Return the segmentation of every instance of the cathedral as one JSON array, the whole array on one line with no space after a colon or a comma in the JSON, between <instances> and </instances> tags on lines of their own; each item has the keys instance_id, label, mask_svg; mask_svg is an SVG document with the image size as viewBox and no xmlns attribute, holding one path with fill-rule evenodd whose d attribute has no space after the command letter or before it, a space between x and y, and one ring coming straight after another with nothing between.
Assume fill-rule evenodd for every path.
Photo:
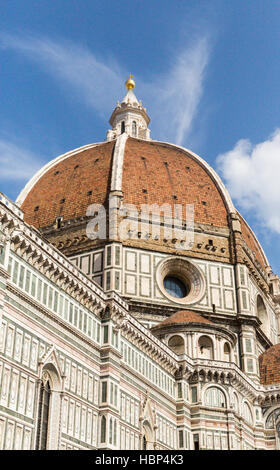
<instances>
[{"instance_id":1,"label":"cathedral","mask_svg":"<svg viewBox=\"0 0 280 470\"><path fill-rule=\"evenodd\" d=\"M0 449L11 450L256 450L274 450L280 447L280 278L273 273L265 254L253 231L235 207L225 186L217 174L202 158L184 147L151 139L147 110L134 94L135 83L131 75L126 82L126 95L113 111L105 141L83 146L55 158L36 173L22 190L15 203L0 192Z\"/></svg>"}]
</instances>

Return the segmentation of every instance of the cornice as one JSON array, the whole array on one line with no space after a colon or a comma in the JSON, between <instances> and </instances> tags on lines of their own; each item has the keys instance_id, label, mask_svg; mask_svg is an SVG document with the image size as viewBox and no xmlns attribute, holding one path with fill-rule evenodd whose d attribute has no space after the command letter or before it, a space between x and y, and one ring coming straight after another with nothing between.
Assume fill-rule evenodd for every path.
<instances>
[{"instance_id":1,"label":"cornice","mask_svg":"<svg viewBox=\"0 0 280 470\"><path fill-rule=\"evenodd\" d=\"M195 359L192 361L193 365L192 370L187 366L182 368L182 375L186 376L189 382L201 381L221 383L223 385L231 385L253 401L259 401L264 399L263 387L259 386L243 373L236 364L232 363L229 364L225 362L221 361L209 360Z\"/></svg>"},{"instance_id":2,"label":"cornice","mask_svg":"<svg viewBox=\"0 0 280 470\"><path fill-rule=\"evenodd\" d=\"M67 293L77 299L86 306L91 306L96 305L102 308L106 308L106 295L95 282L91 280L77 268L60 252L47 242L45 242L35 230L22 221L13 217L6 212L2 205L0 205L0 221L5 232L9 236L11 244L11 248L15 253L48 278L59 286L66 284L66 289Z\"/></svg>"},{"instance_id":3,"label":"cornice","mask_svg":"<svg viewBox=\"0 0 280 470\"><path fill-rule=\"evenodd\" d=\"M77 337L81 340L86 343L90 346L98 349L99 351L100 346L93 340L89 338L80 331L76 329L66 322L60 317L23 292L14 286L8 283L7 286L7 291L15 295L19 299L23 300L25 302L42 314L45 315L51 319L57 324L62 327L70 333ZM20 314L23 315L22 310L19 310ZM18 311L18 308L13 305L13 308L16 308Z\"/></svg>"},{"instance_id":4,"label":"cornice","mask_svg":"<svg viewBox=\"0 0 280 470\"><path fill-rule=\"evenodd\" d=\"M177 355L173 353L170 349L155 337L153 336L151 332L144 327L127 312L123 308L119 307L115 304L112 304L110 310L110 318L115 324L115 329L121 329L123 337L127 339L138 348L147 354L164 368L168 370L171 374L175 374L179 367L177 359Z\"/></svg>"},{"instance_id":5,"label":"cornice","mask_svg":"<svg viewBox=\"0 0 280 470\"><path fill-rule=\"evenodd\" d=\"M246 243L244 242L242 246L243 250L246 255L246 256L243 257L243 263L247 266L250 273L257 282L259 287L267 294L269 293L268 280L267 274L265 272L258 261L257 260L253 255L253 253L248 247Z\"/></svg>"}]
</instances>

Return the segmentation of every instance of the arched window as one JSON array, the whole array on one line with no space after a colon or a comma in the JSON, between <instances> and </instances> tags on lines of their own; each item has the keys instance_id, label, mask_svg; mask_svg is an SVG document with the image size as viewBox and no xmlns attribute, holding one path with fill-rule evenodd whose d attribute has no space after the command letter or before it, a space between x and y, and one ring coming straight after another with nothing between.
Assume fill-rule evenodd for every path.
<instances>
[{"instance_id":1,"label":"arched window","mask_svg":"<svg viewBox=\"0 0 280 470\"><path fill-rule=\"evenodd\" d=\"M181 336L177 335L173 336L169 339L168 345L176 354L181 355L179 354L184 354L185 350L185 344L184 340Z\"/></svg>"},{"instance_id":2,"label":"arched window","mask_svg":"<svg viewBox=\"0 0 280 470\"><path fill-rule=\"evenodd\" d=\"M237 393L233 393L233 407L235 412L239 414L239 400L237 395L235 394Z\"/></svg>"},{"instance_id":3,"label":"arched window","mask_svg":"<svg viewBox=\"0 0 280 470\"><path fill-rule=\"evenodd\" d=\"M125 131L125 121L122 121L121 124L121 133L122 135Z\"/></svg>"},{"instance_id":4,"label":"arched window","mask_svg":"<svg viewBox=\"0 0 280 470\"><path fill-rule=\"evenodd\" d=\"M213 344L211 339L207 336L202 336L199 338L198 345L198 352L199 358L209 359L213 359Z\"/></svg>"},{"instance_id":5,"label":"arched window","mask_svg":"<svg viewBox=\"0 0 280 470\"><path fill-rule=\"evenodd\" d=\"M104 416L102 416L101 421L101 434L100 441L101 443L105 443L106 439L106 417Z\"/></svg>"},{"instance_id":6,"label":"arched window","mask_svg":"<svg viewBox=\"0 0 280 470\"><path fill-rule=\"evenodd\" d=\"M154 439L154 432L150 424L146 419L143 423L143 438L142 442L143 450L151 450L153 449Z\"/></svg>"},{"instance_id":7,"label":"arched window","mask_svg":"<svg viewBox=\"0 0 280 470\"><path fill-rule=\"evenodd\" d=\"M132 124L132 136L135 137L137 136L137 126L136 121L133 121Z\"/></svg>"},{"instance_id":8,"label":"arched window","mask_svg":"<svg viewBox=\"0 0 280 470\"><path fill-rule=\"evenodd\" d=\"M268 429L272 429L274 428L276 423L279 422L280 422L280 408L276 408L269 414L266 420L266 428Z\"/></svg>"},{"instance_id":9,"label":"arched window","mask_svg":"<svg viewBox=\"0 0 280 470\"><path fill-rule=\"evenodd\" d=\"M117 422L115 419L114 424L114 445L118 444L117 443Z\"/></svg>"},{"instance_id":10,"label":"arched window","mask_svg":"<svg viewBox=\"0 0 280 470\"><path fill-rule=\"evenodd\" d=\"M42 383L40 389L39 406L38 413L38 422L37 435L36 450L47 450L48 436L49 424L50 406L51 390L49 378L46 374L43 378Z\"/></svg>"},{"instance_id":11,"label":"arched window","mask_svg":"<svg viewBox=\"0 0 280 470\"><path fill-rule=\"evenodd\" d=\"M245 402L243 405L243 416L246 421L250 424L252 425L253 424L253 420L252 413L248 404Z\"/></svg>"},{"instance_id":12,"label":"arched window","mask_svg":"<svg viewBox=\"0 0 280 470\"><path fill-rule=\"evenodd\" d=\"M259 294L257 297L257 315L262 324L261 327L261 328L266 335L268 336L270 332L270 329L269 320L266 308L263 300L261 296Z\"/></svg>"},{"instance_id":13,"label":"arched window","mask_svg":"<svg viewBox=\"0 0 280 470\"><path fill-rule=\"evenodd\" d=\"M224 360L228 362L230 362L231 358L230 359L231 349L229 343L226 342L224 345Z\"/></svg>"},{"instance_id":14,"label":"arched window","mask_svg":"<svg viewBox=\"0 0 280 470\"><path fill-rule=\"evenodd\" d=\"M113 425L112 418L110 418L109 427L109 443L112 444L113 440L112 442L113 436L112 438L113 430Z\"/></svg>"},{"instance_id":15,"label":"arched window","mask_svg":"<svg viewBox=\"0 0 280 470\"><path fill-rule=\"evenodd\" d=\"M145 435L143 438L143 450L146 450L147 448L147 443Z\"/></svg>"},{"instance_id":16,"label":"arched window","mask_svg":"<svg viewBox=\"0 0 280 470\"><path fill-rule=\"evenodd\" d=\"M55 355L53 352L52 363L48 362L43 366L41 383L38 395L38 406L36 439L35 448L41 450L49 449L50 450L57 449L59 445L59 429L60 425L57 416L60 416L61 402L61 398L60 394L62 389L61 374L60 369L53 364L56 362Z\"/></svg>"},{"instance_id":17,"label":"arched window","mask_svg":"<svg viewBox=\"0 0 280 470\"><path fill-rule=\"evenodd\" d=\"M219 388L215 387L210 387L206 392L205 400L205 404L208 406L213 407L217 407L222 408L226 407L226 399L225 395Z\"/></svg>"}]
</instances>

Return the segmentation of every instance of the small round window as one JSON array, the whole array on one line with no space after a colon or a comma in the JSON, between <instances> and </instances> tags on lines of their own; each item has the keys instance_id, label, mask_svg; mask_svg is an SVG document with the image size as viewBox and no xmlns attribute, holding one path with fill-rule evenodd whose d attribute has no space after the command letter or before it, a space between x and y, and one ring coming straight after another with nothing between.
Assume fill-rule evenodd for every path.
<instances>
[{"instance_id":1,"label":"small round window","mask_svg":"<svg viewBox=\"0 0 280 470\"><path fill-rule=\"evenodd\" d=\"M162 260L157 267L156 278L157 285L163 296L171 301L171 302L182 305L190 305L199 302L205 293L205 281L203 273L199 267L184 258L174 256Z\"/></svg>"},{"instance_id":2,"label":"small round window","mask_svg":"<svg viewBox=\"0 0 280 470\"><path fill-rule=\"evenodd\" d=\"M164 285L165 290L172 296L176 298L183 298L187 296L188 292L188 290L185 285L181 280L176 277L172 276L166 276L163 283Z\"/></svg>"}]
</instances>

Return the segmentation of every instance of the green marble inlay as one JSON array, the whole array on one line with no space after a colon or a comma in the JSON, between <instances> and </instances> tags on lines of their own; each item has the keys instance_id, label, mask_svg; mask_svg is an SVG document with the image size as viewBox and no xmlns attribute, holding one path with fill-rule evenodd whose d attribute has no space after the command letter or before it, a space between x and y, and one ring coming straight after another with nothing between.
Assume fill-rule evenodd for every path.
<instances>
[{"instance_id":1,"label":"green marble inlay","mask_svg":"<svg viewBox=\"0 0 280 470\"><path fill-rule=\"evenodd\" d=\"M34 423L34 419L26 417L26 416L16 412L10 409L0 405L0 411L2 411L14 417L23 421L27 424L29 424L33 425Z\"/></svg>"},{"instance_id":2,"label":"green marble inlay","mask_svg":"<svg viewBox=\"0 0 280 470\"><path fill-rule=\"evenodd\" d=\"M68 441L73 442L71 443L76 444L89 449L95 449L97 448L93 446L80 440L75 438L71 436L69 436L64 433L62 433L62 438L66 439ZM67 441L65 444L67 445Z\"/></svg>"}]
</instances>

